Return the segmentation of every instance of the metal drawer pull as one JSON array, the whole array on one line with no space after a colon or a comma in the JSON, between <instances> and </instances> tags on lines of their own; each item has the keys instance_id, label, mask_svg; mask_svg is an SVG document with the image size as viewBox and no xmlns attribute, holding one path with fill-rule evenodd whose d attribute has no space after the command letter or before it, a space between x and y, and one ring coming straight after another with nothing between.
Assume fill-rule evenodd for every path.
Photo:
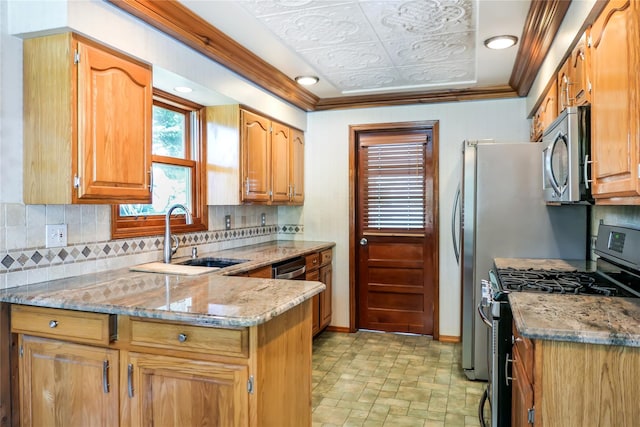
<instances>
[{"instance_id":1,"label":"metal drawer pull","mask_svg":"<svg viewBox=\"0 0 640 427\"><path fill-rule=\"evenodd\" d=\"M180 333L178 336L178 341L182 343L186 342L187 340L187 335L183 333Z\"/></svg>"},{"instance_id":2,"label":"metal drawer pull","mask_svg":"<svg viewBox=\"0 0 640 427\"><path fill-rule=\"evenodd\" d=\"M49 325L50 328L54 328L58 326L58 321L56 320L50 320Z\"/></svg>"},{"instance_id":3,"label":"metal drawer pull","mask_svg":"<svg viewBox=\"0 0 640 427\"><path fill-rule=\"evenodd\" d=\"M135 397L134 396L133 381L133 366L132 364L128 364L127 371L127 380L128 396L131 398Z\"/></svg>"},{"instance_id":4,"label":"metal drawer pull","mask_svg":"<svg viewBox=\"0 0 640 427\"><path fill-rule=\"evenodd\" d=\"M507 386L509 386L509 381L515 381L515 378L508 375L508 366L509 362L513 362L515 360L509 358L509 353L506 354L505 365L505 381Z\"/></svg>"},{"instance_id":5,"label":"metal drawer pull","mask_svg":"<svg viewBox=\"0 0 640 427\"><path fill-rule=\"evenodd\" d=\"M108 373L109 367L109 361L104 359L103 364L103 391L105 394L110 392L109 391Z\"/></svg>"}]
</instances>

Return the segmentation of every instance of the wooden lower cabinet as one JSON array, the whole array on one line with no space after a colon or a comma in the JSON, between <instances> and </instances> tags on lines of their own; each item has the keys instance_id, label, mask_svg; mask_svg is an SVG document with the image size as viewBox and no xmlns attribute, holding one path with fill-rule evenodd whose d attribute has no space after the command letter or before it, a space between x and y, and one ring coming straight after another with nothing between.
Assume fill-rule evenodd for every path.
<instances>
[{"instance_id":1,"label":"wooden lower cabinet","mask_svg":"<svg viewBox=\"0 0 640 427\"><path fill-rule=\"evenodd\" d=\"M249 426L249 395L247 391L248 369L247 365L237 365L162 356L153 354L131 353L123 359L121 381L127 387L122 387L122 400L125 404L123 424L133 426L156 426L160 425L173 426Z\"/></svg>"},{"instance_id":2,"label":"wooden lower cabinet","mask_svg":"<svg viewBox=\"0 0 640 427\"><path fill-rule=\"evenodd\" d=\"M22 351L19 363L19 370L21 397L21 425L38 427L47 426L83 427L88 426L117 426L119 417L119 393L118 380L119 352L115 350L23 335L19 341Z\"/></svg>"},{"instance_id":3,"label":"wooden lower cabinet","mask_svg":"<svg viewBox=\"0 0 640 427\"><path fill-rule=\"evenodd\" d=\"M244 328L216 328L144 318L117 316L117 338L104 345L91 345L75 342L72 329L66 329L66 337L55 336L51 340L40 326L41 321L52 322L44 317L29 326L37 337L15 329L21 355L17 357L18 385L12 405L21 408L6 425L35 426L190 426L311 427L311 299L260 325ZM46 309L53 319L75 318L81 312L58 309ZM53 328L64 327L65 322L61 321ZM23 312L26 306L18 306L17 312ZM97 313L86 313L90 318Z\"/></svg>"},{"instance_id":4,"label":"wooden lower cabinet","mask_svg":"<svg viewBox=\"0 0 640 427\"><path fill-rule=\"evenodd\" d=\"M542 340L534 340L529 355L533 357L531 371L527 372L527 352L520 353L521 348L514 346L512 402L512 427L534 426L636 426L640 416L640 348L623 346L587 344L573 342Z\"/></svg>"},{"instance_id":5,"label":"wooden lower cabinet","mask_svg":"<svg viewBox=\"0 0 640 427\"><path fill-rule=\"evenodd\" d=\"M306 263L307 271L305 279L309 281L319 281L325 284L326 290L313 297L312 304L313 314L312 325L313 323L312 333L314 337L331 323L332 311L332 248L318 253L314 253L306 256Z\"/></svg>"}]
</instances>

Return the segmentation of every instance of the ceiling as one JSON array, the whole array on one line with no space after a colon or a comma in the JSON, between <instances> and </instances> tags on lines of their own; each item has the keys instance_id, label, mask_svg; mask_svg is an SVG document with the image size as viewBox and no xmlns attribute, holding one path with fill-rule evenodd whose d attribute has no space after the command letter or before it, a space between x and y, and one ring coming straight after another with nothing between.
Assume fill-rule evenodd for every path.
<instances>
[{"instance_id":1,"label":"ceiling","mask_svg":"<svg viewBox=\"0 0 640 427\"><path fill-rule=\"evenodd\" d=\"M568 0L531 1L527 0L182 0L171 2L157 2L142 0L107 0L149 23L281 98L307 111L358 106L389 105L525 95L568 7ZM485 39L499 34L510 34L520 38L517 46L500 51L487 49L483 44ZM321 79L315 86L301 87L292 79L300 75L315 75Z\"/></svg>"},{"instance_id":2,"label":"ceiling","mask_svg":"<svg viewBox=\"0 0 640 427\"><path fill-rule=\"evenodd\" d=\"M303 74L320 76L320 83L307 88L319 98L406 91L495 86L508 84L517 52L517 46L499 52L483 47L483 39L500 34L510 34L520 38L529 8L529 0L364 0L255 0L221 1L181 0L182 4L261 58L285 73L290 79Z\"/></svg>"}]
</instances>

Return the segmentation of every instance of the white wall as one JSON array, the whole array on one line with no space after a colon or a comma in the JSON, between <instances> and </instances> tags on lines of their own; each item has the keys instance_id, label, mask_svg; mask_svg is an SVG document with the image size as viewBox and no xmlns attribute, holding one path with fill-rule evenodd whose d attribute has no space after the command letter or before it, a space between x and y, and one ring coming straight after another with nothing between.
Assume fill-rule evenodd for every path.
<instances>
[{"instance_id":1,"label":"white wall","mask_svg":"<svg viewBox=\"0 0 640 427\"><path fill-rule=\"evenodd\" d=\"M450 222L453 200L461 172L461 153L462 141L466 139L489 139L519 141L529 141L529 123L525 118L525 99L516 99L346 110L310 113L308 117L308 129L306 134L305 173L304 238L308 240L328 240L336 242L332 325L344 327L349 326L349 285L348 280L349 252L349 125L430 120L438 120L440 128L439 141L439 160L440 294L440 334L447 336L460 336L460 282L458 268L453 253L450 232L451 226Z\"/></svg>"}]
</instances>

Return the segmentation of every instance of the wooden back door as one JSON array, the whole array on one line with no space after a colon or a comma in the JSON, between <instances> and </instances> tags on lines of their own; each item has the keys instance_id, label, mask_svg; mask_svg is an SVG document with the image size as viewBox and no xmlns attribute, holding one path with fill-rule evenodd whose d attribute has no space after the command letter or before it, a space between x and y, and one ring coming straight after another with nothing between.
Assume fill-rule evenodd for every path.
<instances>
[{"instance_id":1,"label":"wooden back door","mask_svg":"<svg viewBox=\"0 0 640 427\"><path fill-rule=\"evenodd\" d=\"M357 328L433 335L437 308L437 245L435 185L437 158L434 154L433 126L412 124L408 127L365 130L355 133L356 168L355 179L355 239L354 246Z\"/></svg>"}]
</instances>

